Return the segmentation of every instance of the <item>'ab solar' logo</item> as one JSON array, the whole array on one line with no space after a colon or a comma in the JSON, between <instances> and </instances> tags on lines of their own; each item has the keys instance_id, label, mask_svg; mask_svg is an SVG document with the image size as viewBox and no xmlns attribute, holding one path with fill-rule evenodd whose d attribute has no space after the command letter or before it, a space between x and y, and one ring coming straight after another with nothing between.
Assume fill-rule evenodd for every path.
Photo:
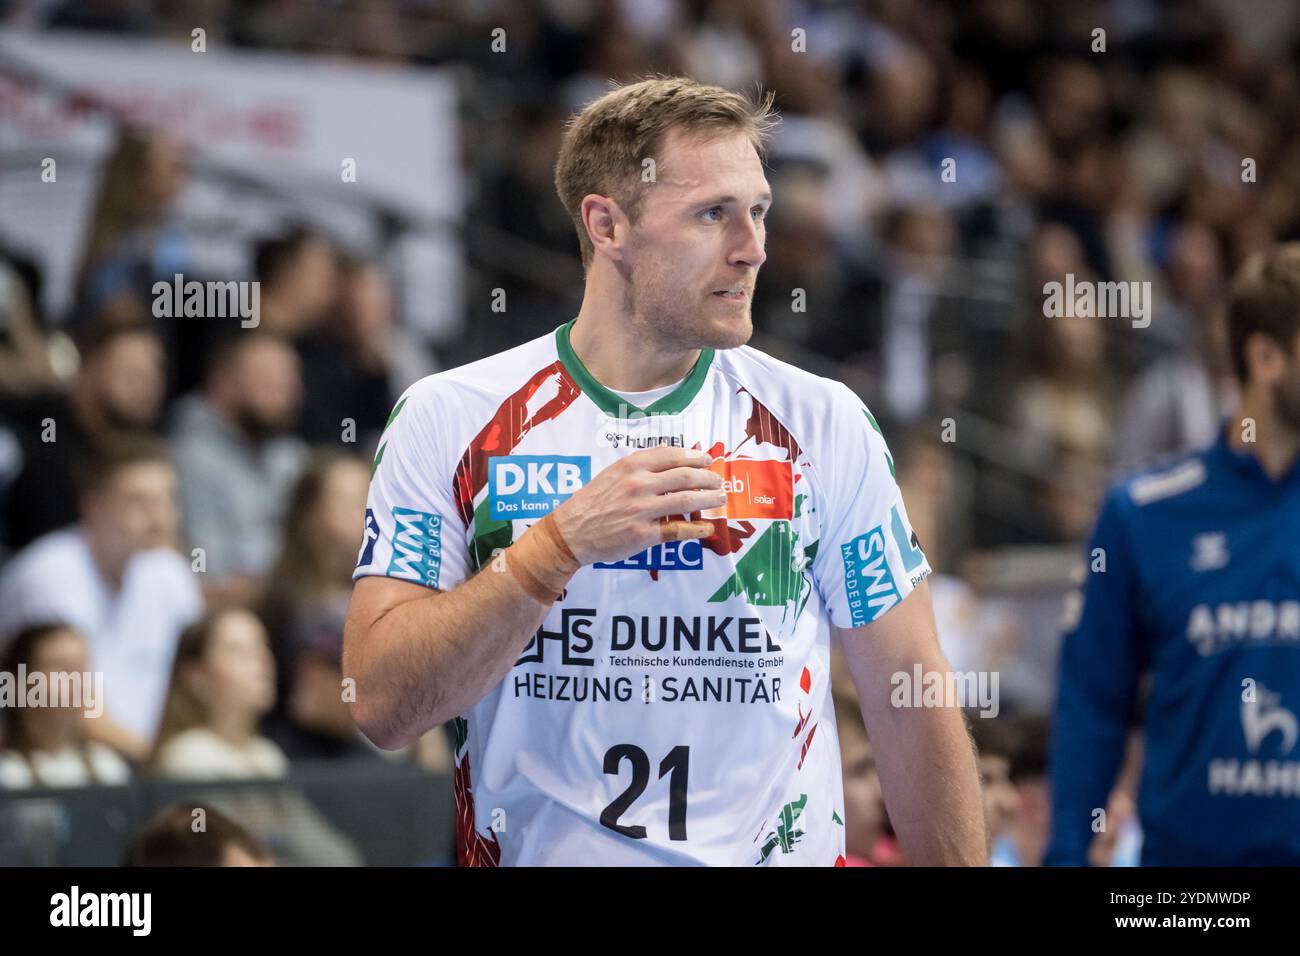
<instances>
[{"instance_id":1,"label":"'ab solar' logo","mask_svg":"<svg viewBox=\"0 0 1300 956\"><path fill-rule=\"evenodd\" d=\"M515 455L489 458L489 517L494 520L507 520L521 518L539 518L553 510L590 480L590 456Z\"/></svg>"},{"instance_id":2,"label":"'ab solar' logo","mask_svg":"<svg viewBox=\"0 0 1300 956\"><path fill-rule=\"evenodd\" d=\"M404 508L393 508L394 527L391 560L386 572L388 576L407 580L433 588L438 588L441 556L441 516Z\"/></svg>"},{"instance_id":3,"label":"'ab solar' logo","mask_svg":"<svg viewBox=\"0 0 1300 956\"><path fill-rule=\"evenodd\" d=\"M727 494L727 500L721 507L700 511L703 519L726 518L737 520L790 520L793 516L793 474L791 461L761 460L742 458L726 459L718 458L708 468L723 477L723 489Z\"/></svg>"}]
</instances>

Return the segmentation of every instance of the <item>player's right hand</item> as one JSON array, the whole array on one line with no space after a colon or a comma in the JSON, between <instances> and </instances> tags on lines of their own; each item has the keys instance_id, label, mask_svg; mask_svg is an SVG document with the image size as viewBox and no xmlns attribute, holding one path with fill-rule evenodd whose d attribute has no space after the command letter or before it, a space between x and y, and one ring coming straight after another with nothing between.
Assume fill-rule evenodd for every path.
<instances>
[{"instance_id":1,"label":"player's right hand","mask_svg":"<svg viewBox=\"0 0 1300 956\"><path fill-rule=\"evenodd\" d=\"M600 472L595 478L552 512L554 521L575 557L584 565L596 562L615 562L666 541L708 538L714 531L711 521L661 520L670 515L686 515L722 506L726 501L721 475L706 468L713 458L707 451L682 449L664 445L631 453Z\"/></svg>"}]
</instances>

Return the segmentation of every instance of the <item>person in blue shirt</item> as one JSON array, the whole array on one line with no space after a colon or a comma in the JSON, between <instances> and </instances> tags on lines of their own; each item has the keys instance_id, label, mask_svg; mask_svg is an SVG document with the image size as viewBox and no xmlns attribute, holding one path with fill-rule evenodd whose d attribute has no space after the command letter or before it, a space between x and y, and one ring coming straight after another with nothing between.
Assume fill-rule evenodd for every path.
<instances>
[{"instance_id":1,"label":"person in blue shirt","mask_svg":"<svg viewBox=\"0 0 1300 956\"><path fill-rule=\"evenodd\" d=\"M1203 451L1121 482L1105 498L1088 551L1082 599L1068 607L1051 749L1052 830L1047 865L1084 865L1123 757L1126 733L1136 718L1140 687L1146 679L1142 720L1145 754L1138 797L1143 865L1300 865L1300 489L1300 243L1288 243L1248 260L1233 283L1228 304L1229 339L1243 394L1238 415L1225 422L1215 443Z\"/></svg>"}]
</instances>

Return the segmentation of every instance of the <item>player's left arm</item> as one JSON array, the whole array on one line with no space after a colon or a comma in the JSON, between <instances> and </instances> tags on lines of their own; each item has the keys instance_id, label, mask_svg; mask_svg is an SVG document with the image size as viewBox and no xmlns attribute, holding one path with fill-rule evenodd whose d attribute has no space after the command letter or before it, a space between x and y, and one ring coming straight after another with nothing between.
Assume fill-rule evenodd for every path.
<instances>
[{"instance_id":1,"label":"player's left arm","mask_svg":"<svg viewBox=\"0 0 1300 956\"><path fill-rule=\"evenodd\" d=\"M822 416L808 426L809 488L819 533L811 569L832 627L843 648L858 691L888 810L909 862L921 865L984 864L987 860L980 779L963 716L957 707L891 708L892 675L902 672L910 682L918 664L923 672L944 675L950 670L938 643L927 578L932 569L910 525L888 446L875 419L854 393L838 382L827 394Z\"/></svg>"},{"instance_id":2,"label":"player's left arm","mask_svg":"<svg viewBox=\"0 0 1300 956\"><path fill-rule=\"evenodd\" d=\"M834 628L859 695L864 721L871 741L889 816L909 863L916 865L987 865L988 858L980 780L975 756L961 710L956 707L892 707L893 674L905 673L910 681L918 663L923 674L946 674L950 667L939 646L928 586L923 580L897 605L871 622L854 628Z\"/></svg>"}]
</instances>

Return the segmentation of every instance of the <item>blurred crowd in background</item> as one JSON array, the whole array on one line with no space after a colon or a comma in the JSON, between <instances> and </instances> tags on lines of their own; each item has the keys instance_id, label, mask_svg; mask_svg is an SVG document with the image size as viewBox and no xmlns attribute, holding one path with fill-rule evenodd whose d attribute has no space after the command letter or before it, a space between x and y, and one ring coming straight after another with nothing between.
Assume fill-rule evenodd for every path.
<instances>
[{"instance_id":1,"label":"blurred crowd in background","mask_svg":"<svg viewBox=\"0 0 1300 956\"><path fill-rule=\"evenodd\" d=\"M193 778L283 777L297 759L396 759L447 769L447 737L436 731L407 753L382 755L355 731L340 695L342 623L361 534L370 458L396 396L415 379L544 334L576 313L582 289L576 237L551 181L564 119L615 81L676 72L739 90L772 90L783 118L767 157L775 199L754 307L755 347L853 386L877 416L893 449L911 520L929 558L941 640L954 668L1001 674L1001 716L971 719L981 750L995 862L1036 865L1046 840L1046 752L1061 602L1103 489L1119 474L1209 442L1236 399L1222 321L1226 280L1249 253L1300 234L1300 17L1291 3L890 0L784 3L767 0L534 0L530 2L134 0L96 2L0 1L0 26L172 37L183 44L200 24L214 45L459 69L467 211L463 335L431 344L402 326L385 264L329 234L303 207L300 226L260 238L247 252L262 293L259 328L153 315L151 285L183 271L194 242L172 213L190 175L186 144L157 131L124 128L102 171L66 314L44 314L41 262L6 242L0 198L0 621L6 668L102 670L109 688L107 720L36 710L10 714L0 758L0 788L114 782L142 772ZM852 858L882 866L898 862L850 683L838 692ZM1044 283L1074 280L1151 282L1151 324L1110 316L1044 317ZM356 850L328 835L312 839L308 861L351 861ZM1131 831L1116 826L1096 861L1132 861ZM1111 804L1130 817L1136 755ZM265 813L311 814L304 804L240 809L243 824ZM493 53L491 30L505 28L509 54Z\"/></svg>"}]
</instances>

